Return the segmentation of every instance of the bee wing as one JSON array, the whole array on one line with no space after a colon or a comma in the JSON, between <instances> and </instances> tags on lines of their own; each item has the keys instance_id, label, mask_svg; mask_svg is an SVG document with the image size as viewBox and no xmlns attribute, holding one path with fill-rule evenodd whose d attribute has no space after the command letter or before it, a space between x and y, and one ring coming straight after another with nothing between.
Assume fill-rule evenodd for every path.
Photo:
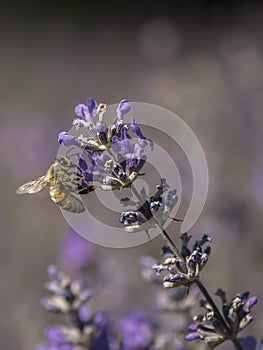
<instances>
[{"instance_id":1,"label":"bee wing","mask_svg":"<svg viewBox=\"0 0 263 350\"><path fill-rule=\"evenodd\" d=\"M17 189L16 193L19 194L33 194L38 192L42 190L47 186L49 182L47 176L45 175L42 176L36 179L30 181L24 184Z\"/></svg>"}]
</instances>

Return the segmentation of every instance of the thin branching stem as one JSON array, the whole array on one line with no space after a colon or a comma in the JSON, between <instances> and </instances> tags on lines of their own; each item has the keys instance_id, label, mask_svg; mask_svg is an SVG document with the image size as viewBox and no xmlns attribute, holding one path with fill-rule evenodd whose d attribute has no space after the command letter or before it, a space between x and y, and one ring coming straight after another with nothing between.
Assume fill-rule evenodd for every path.
<instances>
[{"instance_id":1,"label":"thin branching stem","mask_svg":"<svg viewBox=\"0 0 263 350\"><path fill-rule=\"evenodd\" d=\"M165 229L158 223L158 221L153 218L150 220L154 220L156 228L160 231L164 239L168 245L171 249L175 256L179 258L179 259L183 261L183 256L182 258L181 254L175 244L169 236ZM139 201L139 202L142 206L142 207L146 205L146 203L143 203L140 193L137 190L133 184L132 183L131 188L132 191ZM145 209L148 210L148 208Z\"/></svg>"},{"instance_id":2,"label":"thin branching stem","mask_svg":"<svg viewBox=\"0 0 263 350\"><path fill-rule=\"evenodd\" d=\"M207 301L211 306L213 309L215 317L219 320L224 327L229 340L233 343L236 349L237 350L243 350L242 346L241 346L236 337L235 337L231 334L230 329L226 321L222 315L212 297L204 285L200 280L201 279L196 279L195 282L201 292ZM177 257L183 262L184 260L181 254L176 245L170 237L166 230L158 223L158 221L153 218L155 222L155 227L159 230L162 235L162 236L176 257ZM134 194L137 198L142 206L146 205L146 203L143 203L140 193L136 190L135 186L132 183L131 188L131 189Z\"/></svg>"}]
</instances>

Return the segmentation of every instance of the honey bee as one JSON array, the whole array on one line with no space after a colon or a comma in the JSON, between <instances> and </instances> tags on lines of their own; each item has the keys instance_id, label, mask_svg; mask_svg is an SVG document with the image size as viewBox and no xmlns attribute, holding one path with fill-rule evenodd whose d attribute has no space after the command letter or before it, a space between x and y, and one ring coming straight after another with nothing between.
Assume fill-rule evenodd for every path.
<instances>
[{"instance_id":1,"label":"honey bee","mask_svg":"<svg viewBox=\"0 0 263 350\"><path fill-rule=\"evenodd\" d=\"M41 191L49 185L50 187L50 196L52 201L65 210L74 213L81 213L85 211L85 208L81 200L72 194L73 193L85 194L95 190L95 186L90 186L84 187L78 182L84 179L82 175L81 175L79 167L72 162L69 158L62 156L57 156L55 159L55 163L50 166L46 174L38 178L32 180L19 187L16 192L18 194L33 194Z\"/></svg>"}]
</instances>

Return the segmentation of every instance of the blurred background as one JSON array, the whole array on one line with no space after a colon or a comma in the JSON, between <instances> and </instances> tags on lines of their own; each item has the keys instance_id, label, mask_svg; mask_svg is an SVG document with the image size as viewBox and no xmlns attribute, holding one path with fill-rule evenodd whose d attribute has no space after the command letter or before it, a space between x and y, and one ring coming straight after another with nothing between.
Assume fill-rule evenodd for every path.
<instances>
[{"instance_id":1,"label":"blurred background","mask_svg":"<svg viewBox=\"0 0 263 350\"><path fill-rule=\"evenodd\" d=\"M262 5L255 2L211 1L122 2L65 1L7 2L1 4L0 21L0 106L1 126L0 131L1 175L1 221L0 270L2 278L0 289L1 324L0 329L1 349L16 350L33 349L38 342L43 340L43 328L56 320L45 312L38 301L46 294L43 288L46 278L46 267L53 262L73 274L88 263L88 283L96 295L92 302L95 308L110 310L112 317L120 317L134 307L143 308L153 316L155 289L142 280L138 265L139 256L149 254L159 259L162 242L160 237L143 246L122 250L105 248L90 244L72 233L59 210L48 198L48 193L25 197L15 196L16 188L23 183L45 173L57 152L57 133L70 128L75 105L84 102L91 96L100 101L112 104L124 99L161 105L179 115L192 129L202 145L207 158L210 180L209 192L204 212L190 232L197 240L202 233L209 232L213 238L213 252L202 278L212 293L219 287L226 290L228 296L248 290L262 298L263 198L263 123L262 118L263 96L263 46ZM262 337L263 307L260 301L254 313L256 320L244 333ZM186 190L192 185L190 176L184 184ZM178 225L168 229L179 233Z\"/></svg>"}]
</instances>

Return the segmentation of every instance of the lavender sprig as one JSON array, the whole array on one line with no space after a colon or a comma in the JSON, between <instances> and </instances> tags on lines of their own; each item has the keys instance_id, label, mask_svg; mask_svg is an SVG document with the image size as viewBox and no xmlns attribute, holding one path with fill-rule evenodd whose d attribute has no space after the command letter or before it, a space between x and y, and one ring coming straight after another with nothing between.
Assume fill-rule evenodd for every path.
<instances>
[{"instance_id":1,"label":"lavender sprig","mask_svg":"<svg viewBox=\"0 0 263 350\"><path fill-rule=\"evenodd\" d=\"M197 340L205 342L212 349L229 339L237 350L262 350L262 342L257 345L254 338L237 338L239 334L252 320L251 309L258 302L256 297L249 298L249 292L238 294L229 301L223 291L219 288L216 294L221 300L222 306L220 310L201 280L200 275L207 263L211 250L210 246L205 246L212 241L206 233L193 246L189 248L190 237L186 233L181 236L181 249L171 238L164 226L177 200L176 190L171 190L167 193L169 186L163 178L155 194L149 198L143 193L138 193L133 184L139 175L146 161L145 151L146 147L153 148L153 144L151 140L144 136L133 116L129 124L124 122L124 117L131 109L129 102L125 100L120 101L116 111L116 119L110 124L105 124L104 117L107 106L103 103L98 104L93 98L89 98L86 103L77 105L75 111L77 117L73 122L73 133L63 131L58 135L58 142L65 147L73 146L79 150L78 165L81 172L79 177L82 183L79 194L84 194L86 189L118 190L129 187L138 199L135 210L124 210L119 221L125 225L125 230L132 233L157 227L168 245L163 248L163 262L153 264L153 268L158 275L165 274L163 278L163 289L170 289L186 287L188 293L191 286L196 286L204 296L205 300L201 300L200 305L206 311L194 317L195 324L189 326L190 333L185 337L188 341ZM47 330L46 336L51 346L40 345L39 349L66 350L100 349L111 350L152 350L161 349L157 344L154 330L142 317L137 315L134 331L129 333L129 317L119 325L123 333L120 342L111 330L106 314L100 311L92 313L88 305L91 294L90 290L84 288L79 280L70 278L53 267L49 267L49 276L51 281L46 284L47 290L51 293L50 297L43 299L42 303L47 310L64 315L69 322L69 326L54 326ZM143 329L142 336L131 339L138 329ZM134 134L135 138L131 137L130 132ZM125 330L128 335L125 339Z\"/></svg>"},{"instance_id":2,"label":"lavender sprig","mask_svg":"<svg viewBox=\"0 0 263 350\"><path fill-rule=\"evenodd\" d=\"M116 339L111 329L107 314L101 311L92 312L88 302L92 294L90 289L84 288L83 280L78 278L72 279L67 275L59 270L54 266L48 267L48 273L50 280L45 286L50 295L40 301L47 311L59 314L64 316L69 325L54 325L46 329L46 338L50 345L40 344L36 350L81 350L94 349L119 350L119 347L114 346Z\"/></svg>"},{"instance_id":3,"label":"lavender sprig","mask_svg":"<svg viewBox=\"0 0 263 350\"><path fill-rule=\"evenodd\" d=\"M36 350L163 350L169 344L173 342L172 338L167 333L163 333L158 322L150 320L142 310L135 310L129 313L117 322L116 326L110 321L106 313L100 310L93 312L89 304L92 294L90 289L84 288L83 280L76 278L71 278L66 274L58 270L56 266L51 266L47 269L50 280L46 285L46 289L50 292L50 296L43 298L41 302L47 311L63 315L67 325L54 325L47 328L45 334L48 345L44 343L37 346Z\"/></svg>"},{"instance_id":4,"label":"lavender sprig","mask_svg":"<svg viewBox=\"0 0 263 350\"><path fill-rule=\"evenodd\" d=\"M228 303L223 292L220 288L216 294L221 297L222 303L222 313L218 308L212 297L203 284L200 279L200 273L206 265L211 252L211 246L202 247L211 242L210 235L204 234L190 249L189 244L191 237L185 232L181 237L181 249L179 250L169 236L167 232L163 229L163 225L169 215L169 210L167 211L168 215L164 220L164 202L163 195L168 186L163 178L157 192L158 196L154 195L148 199L144 199L144 204L135 211L124 211L120 220L126 227L130 233L135 226L137 231L147 228L157 227L163 235L169 245L163 247L163 261L160 263L155 263L152 267L158 275L165 273L163 280L163 288L177 288L184 285L189 291L190 285L196 285L204 296L206 300L201 302L201 305L206 308L206 314L201 316L199 315L193 318L200 324L196 325L191 325L189 330L192 331L184 338L189 341L199 339L209 344L212 349L225 341L230 340L238 350L242 350L242 346L239 342L237 338L238 333L242 330L252 321L252 317L250 313L251 308L257 303L257 297L248 298L249 293L238 294ZM176 202L176 193L169 192L167 202L171 203ZM153 206L155 209L155 218L152 211ZM135 192L136 196L139 197L139 193ZM170 204L169 209L174 206ZM152 280L155 279L150 275ZM144 212L144 216L140 215ZM143 219L137 220L142 217Z\"/></svg>"},{"instance_id":5,"label":"lavender sprig","mask_svg":"<svg viewBox=\"0 0 263 350\"><path fill-rule=\"evenodd\" d=\"M103 103L98 104L93 98L89 98L86 104L80 104L75 107L75 112L78 117L73 120L73 127L70 133L64 131L59 133L58 138L58 142L65 147L74 146L80 155L78 161L83 177L82 183L83 189L88 188L99 188L103 190L118 190L126 187L130 187L139 174L146 161L145 148L148 146L152 151L153 147L153 142L144 136L139 126L132 116L130 124L124 122L124 117L131 109L130 103L126 100L122 100L118 105L116 112L116 119L110 124L106 124L103 118L108 106ZM130 131L136 136L131 138Z\"/></svg>"}]
</instances>

